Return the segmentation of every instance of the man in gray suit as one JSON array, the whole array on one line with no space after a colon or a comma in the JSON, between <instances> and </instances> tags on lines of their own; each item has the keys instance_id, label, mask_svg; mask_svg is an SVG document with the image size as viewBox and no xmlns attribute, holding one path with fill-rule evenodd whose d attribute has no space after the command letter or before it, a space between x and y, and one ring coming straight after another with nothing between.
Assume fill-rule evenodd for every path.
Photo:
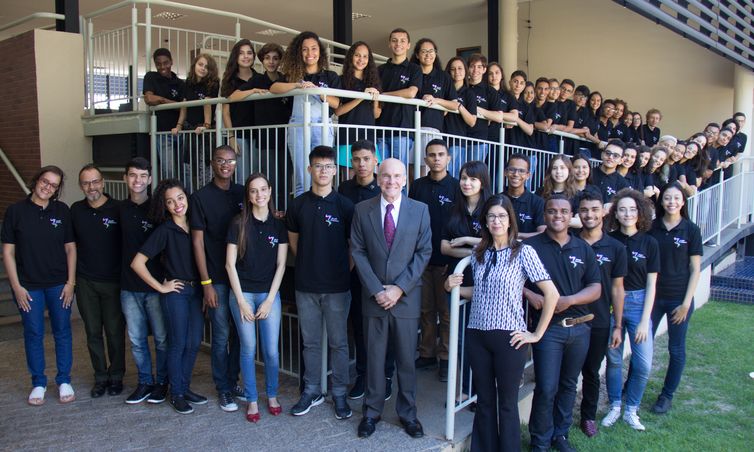
<instances>
[{"instance_id":1,"label":"man in gray suit","mask_svg":"<svg viewBox=\"0 0 754 452\"><path fill-rule=\"evenodd\" d=\"M368 437L374 432L384 407L385 381L384 366L388 341L394 343L399 388L396 409L405 430L412 437L421 438L424 430L416 415L416 390L415 359L421 303L421 278L432 252L430 220L427 205L401 195L406 183L406 167L398 159L389 158L380 165L378 174L381 196L367 200L356 205L352 223L351 242L352 256L363 285L362 308L365 326L365 342L369 344L367 362L367 384L363 419L358 428L358 437Z\"/></svg>"}]
</instances>

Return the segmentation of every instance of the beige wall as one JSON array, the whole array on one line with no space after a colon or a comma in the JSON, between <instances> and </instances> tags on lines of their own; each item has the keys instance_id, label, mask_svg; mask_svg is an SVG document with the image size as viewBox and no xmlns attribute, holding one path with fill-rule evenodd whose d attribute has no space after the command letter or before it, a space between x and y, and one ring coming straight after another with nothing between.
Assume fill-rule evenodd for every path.
<instances>
[{"instance_id":1,"label":"beige wall","mask_svg":"<svg viewBox=\"0 0 754 452\"><path fill-rule=\"evenodd\" d=\"M449 59L455 56L457 48L472 47L481 45L483 54L487 49L487 24L486 19L482 21L449 25L431 28L417 29L409 29L412 41L412 47L410 51L412 54L414 49L413 45L420 39L426 37L432 39L438 47L443 68ZM382 53L389 56L389 49L386 53Z\"/></svg>"},{"instance_id":2,"label":"beige wall","mask_svg":"<svg viewBox=\"0 0 754 452\"><path fill-rule=\"evenodd\" d=\"M530 5L519 5L520 22L530 18L532 27L528 40L526 30L519 30L519 61L526 61L526 49L528 44L528 74L531 80L541 76L572 79L578 84L586 84L593 90L598 90L606 97L621 97L629 103L630 109L644 113L651 107L659 108L663 112L662 131L685 138L712 120L721 121L733 114L733 63L611 1L575 0L533 0Z\"/></svg>"},{"instance_id":3,"label":"beige wall","mask_svg":"<svg viewBox=\"0 0 754 452\"><path fill-rule=\"evenodd\" d=\"M84 78L83 35L40 30L35 30L35 49L37 73L37 87L39 122L39 134L42 166L52 164L60 166L66 174L66 185L62 199L69 204L83 197L77 183L78 170L91 159L91 141L84 136L81 119L84 97Z\"/></svg>"}]
</instances>

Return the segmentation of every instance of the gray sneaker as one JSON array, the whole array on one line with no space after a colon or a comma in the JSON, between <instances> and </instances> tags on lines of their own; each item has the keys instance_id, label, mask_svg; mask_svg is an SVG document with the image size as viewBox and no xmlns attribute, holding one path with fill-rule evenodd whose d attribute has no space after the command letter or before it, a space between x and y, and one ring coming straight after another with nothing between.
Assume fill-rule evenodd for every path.
<instances>
[{"instance_id":1,"label":"gray sneaker","mask_svg":"<svg viewBox=\"0 0 754 452\"><path fill-rule=\"evenodd\" d=\"M322 404L324 401L324 397L320 394L313 395L307 393L303 393L300 398L298 402L291 408L290 413L295 416L300 416L308 413L312 407Z\"/></svg>"}]
</instances>

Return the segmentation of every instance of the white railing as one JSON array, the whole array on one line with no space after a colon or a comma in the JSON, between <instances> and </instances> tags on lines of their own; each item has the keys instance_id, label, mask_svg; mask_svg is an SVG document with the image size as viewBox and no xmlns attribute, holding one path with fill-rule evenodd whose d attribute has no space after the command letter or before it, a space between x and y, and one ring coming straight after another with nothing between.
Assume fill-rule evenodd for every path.
<instances>
[{"instance_id":1,"label":"white railing","mask_svg":"<svg viewBox=\"0 0 754 452\"><path fill-rule=\"evenodd\" d=\"M235 42L253 33L270 29L282 34L270 40L278 42L284 47L299 31L241 14L204 7L163 0L127 0L116 3L83 16L83 29L86 45L87 79L87 106L90 114L94 114L95 108L119 106L130 103L132 111L145 108L140 102L139 80L153 67L151 56L153 50L159 47L169 48L173 56L174 72L184 79L193 57L202 52L211 54L217 61L221 71ZM190 13L192 18L201 17L213 23L226 19L228 30L234 32L226 34L192 30L152 24L154 7L168 8L172 11ZM97 29L100 18L115 13L121 13L130 9L130 25L117 30ZM322 42L328 52L330 63L335 69L339 67L338 59L346 54L349 45L322 38ZM102 79L108 77L118 84L118 92L101 91ZM265 43L252 39L256 51ZM374 54L378 62L388 61L386 57Z\"/></svg>"},{"instance_id":2,"label":"white railing","mask_svg":"<svg viewBox=\"0 0 754 452\"><path fill-rule=\"evenodd\" d=\"M46 12L36 12L5 24L0 27L0 32L2 32L23 24L39 19L65 20L65 15L61 14L52 13Z\"/></svg>"},{"instance_id":3,"label":"white railing","mask_svg":"<svg viewBox=\"0 0 754 452\"><path fill-rule=\"evenodd\" d=\"M18 184L21 189L26 195L30 194L30 191L23 179L20 175L17 170L13 164L2 149L0 147L0 158L6 166L11 174Z\"/></svg>"},{"instance_id":4,"label":"white railing","mask_svg":"<svg viewBox=\"0 0 754 452\"><path fill-rule=\"evenodd\" d=\"M114 180L106 179L104 189L105 193L109 194L113 199L118 200L123 200L127 199L129 194L127 185L125 181L119 180Z\"/></svg>"}]
</instances>

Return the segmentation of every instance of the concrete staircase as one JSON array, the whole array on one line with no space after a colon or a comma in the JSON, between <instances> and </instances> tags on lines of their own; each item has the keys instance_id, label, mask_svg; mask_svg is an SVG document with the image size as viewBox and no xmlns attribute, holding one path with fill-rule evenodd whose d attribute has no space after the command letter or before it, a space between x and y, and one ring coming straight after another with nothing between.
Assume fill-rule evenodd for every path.
<instances>
[{"instance_id":1,"label":"concrete staircase","mask_svg":"<svg viewBox=\"0 0 754 452\"><path fill-rule=\"evenodd\" d=\"M747 304L754 304L754 257L746 257L737 261L724 270L712 277L710 298L719 301Z\"/></svg>"}]
</instances>

